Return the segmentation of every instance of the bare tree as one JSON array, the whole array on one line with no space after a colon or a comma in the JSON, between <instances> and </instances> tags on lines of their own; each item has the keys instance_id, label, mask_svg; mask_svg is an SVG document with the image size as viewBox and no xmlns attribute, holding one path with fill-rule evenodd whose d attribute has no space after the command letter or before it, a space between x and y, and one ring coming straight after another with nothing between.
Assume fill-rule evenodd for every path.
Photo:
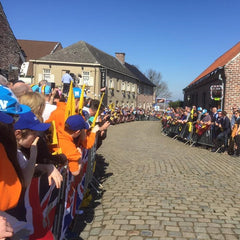
<instances>
[{"instance_id":1,"label":"bare tree","mask_svg":"<svg viewBox=\"0 0 240 240\"><path fill-rule=\"evenodd\" d=\"M156 90L155 88L156 93L156 97L167 98L171 97L171 93L168 88L168 86L166 82L162 81L162 78L161 73L156 71L152 69L148 69L145 74L148 79L153 83L156 85Z\"/></svg>"}]
</instances>

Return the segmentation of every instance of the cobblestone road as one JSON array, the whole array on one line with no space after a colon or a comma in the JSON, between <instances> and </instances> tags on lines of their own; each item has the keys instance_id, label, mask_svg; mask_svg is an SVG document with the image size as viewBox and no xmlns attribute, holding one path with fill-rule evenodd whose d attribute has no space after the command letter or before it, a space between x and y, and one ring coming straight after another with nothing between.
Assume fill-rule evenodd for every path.
<instances>
[{"instance_id":1,"label":"cobblestone road","mask_svg":"<svg viewBox=\"0 0 240 240\"><path fill-rule=\"evenodd\" d=\"M103 183L105 191L102 197L95 202L93 220L87 223L80 235L83 240L154 240L161 239L165 240L202 239L231 240L240 239L240 195L239 188L240 158L235 158L224 154L212 153L208 150L197 147L191 147L160 134L160 122L135 122L111 126L108 132L108 137L98 151L107 166L105 172L106 179Z\"/></svg>"}]
</instances>

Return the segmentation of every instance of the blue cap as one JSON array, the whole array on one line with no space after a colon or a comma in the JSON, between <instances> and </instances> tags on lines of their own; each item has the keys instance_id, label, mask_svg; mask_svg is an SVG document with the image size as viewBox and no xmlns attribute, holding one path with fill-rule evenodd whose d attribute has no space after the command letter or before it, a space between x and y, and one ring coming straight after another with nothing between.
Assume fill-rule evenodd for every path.
<instances>
[{"instance_id":1,"label":"blue cap","mask_svg":"<svg viewBox=\"0 0 240 240\"><path fill-rule=\"evenodd\" d=\"M39 86L37 85L32 85L31 87L33 92L39 92Z\"/></svg>"},{"instance_id":2,"label":"blue cap","mask_svg":"<svg viewBox=\"0 0 240 240\"><path fill-rule=\"evenodd\" d=\"M202 112L203 114L207 113L207 110L205 109L204 108Z\"/></svg>"},{"instance_id":3,"label":"blue cap","mask_svg":"<svg viewBox=\"0 0 240 240\"><path fill-rule=\"evenodd\" d=\"M202 111L202 107L198 107L197 110L198 111Z\"/></svg>"},{"instance_id":4,"label":"blue cap","mask_svg":"<svg viewBox=\"0 0 240 240\"><path fill-rule=\"evenodd\" d=\"M0 112L0 122L2 122L6 124L11 124L13 122L13 118L9 115L2 112Z\"/></svg>"},{"instance_id":5,"label":"blue cap","mask_svg":"<svg viewBox=\"0 0 240 240\"><path fill-rule=\"evenodd\" d=\"M18 130L28 129L36 131L45 131L49 128L51 124L49 123L41 123L38 119L33 112L27 112L27 113L20 115L20 117L18 121L14 124L14 128L15 130L20 129Z\"/></svg>"},{"instance_id":6,"label":"blue cap","mask_svg":"<svg viewBox=\"0 0 240 240\"><path fill-rule=\"evenodd\" d=\"M87 122L85 122L84 118L80 115L75 115L68 117L68 118L65 123L68 124L70 130L75 131L85 129L89 129L89 126Z\"/></svg>"},{"instance_id":7,"label":"blue cap","mask_svg":"<svg viewBox=\"0 0 240 240\"><path fill-rule=\"evenodd\" d=\"M222 109L218 109L217 112L222 112Z\"/></svg>"},{"instance_id":8,"label":"blue cap","mask_svg":"<svg viewBox=\"0 0 240 240\"><path fill-rule=\"evenodd\" d=\"M1 85L0 86L0 111L9 114L14 114L16 115L25 113L31 111L31 109L29 106L23 105L18 102L17 98L12 91L8 88Z\"/></svg>"},{"instance_id":9,"label":"blue cap","mask_svg":"<svg viewBox=\"0 0 240 240\"><path fill-rule=\"evenodd\" d=\"M84 110L82 110L82 114L85 119L88 120L90 117L90 115L88 111Z\"/></svg>"},{"instance_id":10,"label":"blue cap","mask_svg":"<svg viewBox=\"0 0 240 240\"><path fill-rule=\"evenodd\" d=\"M39 92L45 95L49 95L51 92L51 87L47 85L44 85L39 88Z\"/></svg>"}]
</instances>

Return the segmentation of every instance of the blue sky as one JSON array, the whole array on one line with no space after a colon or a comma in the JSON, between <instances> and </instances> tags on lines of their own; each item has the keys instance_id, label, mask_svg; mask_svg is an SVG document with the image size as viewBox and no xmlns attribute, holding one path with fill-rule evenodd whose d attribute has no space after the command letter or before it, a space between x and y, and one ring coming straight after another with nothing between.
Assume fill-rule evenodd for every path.
<instances>
[{"instance_id":1,"label":"blue sky","mask_svg":"<svg viewBox=\"0 0 240 240\"><path fill-rule=\"evenodd\" d=\"M150 68L161 73L163 81L167 83L172 95L172 100L183 99L182 90L204 70L220 56L240 41L240 0L128 0L115 1L111 0L68 0L43 0L39 1L31 0L0 0L11 27L17 39L52 41L59 41L65 47L82 40L113 56L118 52L126 52L125 61L135 65L144 73Z\"/></svg>"}]
</instances>

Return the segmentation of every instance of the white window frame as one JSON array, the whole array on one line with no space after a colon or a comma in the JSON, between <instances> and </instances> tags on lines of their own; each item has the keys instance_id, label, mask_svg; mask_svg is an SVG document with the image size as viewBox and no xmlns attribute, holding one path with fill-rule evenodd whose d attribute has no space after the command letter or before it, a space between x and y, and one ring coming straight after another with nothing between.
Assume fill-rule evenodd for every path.
<instances>
[{"instance_id":1,"label":"white window frame","mask_svg":"<svg viewBox=\"0 0 240 240\"><path fill-rule=\"evenodd\" d=\"M45 80L49 82L51 81L51 69L47 68L49 69L45 68L43 70L43 80Z\"/></svg>"}]
</instances>

